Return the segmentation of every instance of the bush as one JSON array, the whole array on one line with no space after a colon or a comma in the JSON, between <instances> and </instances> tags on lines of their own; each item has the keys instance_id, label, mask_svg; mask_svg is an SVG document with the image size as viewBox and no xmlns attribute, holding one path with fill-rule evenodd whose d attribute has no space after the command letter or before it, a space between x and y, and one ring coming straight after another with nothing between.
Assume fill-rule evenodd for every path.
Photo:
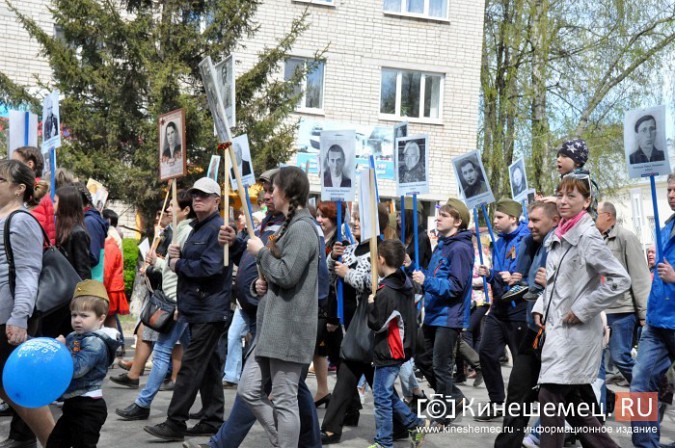
<instances>
[{"instance_id":1,"label":"bush","mask_svg":"<svg viewBox=\"0 0 675 448\"><path fill-rule=\"evenodd\" d=\"M139 255L138 245L140 241L130 238L123 238L124 273L125 289L127 297L131 297L134 282L136 273L136 269Z\"/></svg>"}]
</instances>

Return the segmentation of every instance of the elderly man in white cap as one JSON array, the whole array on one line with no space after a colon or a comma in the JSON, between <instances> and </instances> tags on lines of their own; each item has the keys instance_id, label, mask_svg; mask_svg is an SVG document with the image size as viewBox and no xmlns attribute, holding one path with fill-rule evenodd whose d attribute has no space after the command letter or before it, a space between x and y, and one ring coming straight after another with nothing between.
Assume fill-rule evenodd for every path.
<instances>
[{"instance_id":1,"label":"elderly man in white cap","mask_svg":"<svg viewBox=\"0 0 675 448\"><path fill-rule=\"evenodd\" d=\"M185 435L194 436L205 436L215 434L223 422L224 396L221 381L223 362L217 350L218 342L225 333L232 317L230 306L232 278L232 265L224 267L223 250L218 241L218 233L223 221L218 212L221 190L218 183L207 177L199 179L189 191L192 197L196 220L191 223L193 230L181 249L178 245L170 245L168 252L168 264L178 275L177 295L179 316L188 322L191 335L191 341L184 353L181 368L176 381L175 391L169 406L167 420L161 424L144 427L145 431L156 437L168 441L182 441ZM190 409L194 402L198 391L201 391L203 415L199 423L190 429L186 426ZM233 254L242 249L236 239L232 244Z\"/></svg>"}]
</instances>

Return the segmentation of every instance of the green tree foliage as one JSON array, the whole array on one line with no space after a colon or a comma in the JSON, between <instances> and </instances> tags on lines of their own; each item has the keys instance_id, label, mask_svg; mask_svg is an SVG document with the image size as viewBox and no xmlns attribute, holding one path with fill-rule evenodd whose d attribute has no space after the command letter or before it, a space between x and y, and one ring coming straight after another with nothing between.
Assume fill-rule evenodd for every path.
<instances>
[{"instance_id":1,"label":"green tree foliage","mask_svg":"<svg viewBox=\"0 0 675 448\"><path fill-rule=\"evenodd\" d=\"M555 169L555 148L563 139L578 137L586 139L590 148L589 168L605 193L626 184L623 165L623 147L622 124L624 113L631 108L657 104L663 101L660 94L666 73L672 71L671 53L675 39L675 6L667 0L646 0L642 3L622 0L601 0L594 2L579 0L487 0L486 5L482 73L482 125L478 142L491 185L498 195L509 195L508 176L504 167L523 154L527 159L529 185L549 194L558 179Z\"/></svg>"},{"instance_id":2,"label":"green tree foliage","mask_svg":"<svg viewBox=\"0 0 675 448\"><path fill-rule=\"evenodd\" d=\"M158 115L180 108L185 108L189 176L178 183L187 186L200 175L217 149L217 142L197 64L208 55L217 63L236 48L240 39L254 35L257 29L253 19L260 0L54 0L51 11L55 19L57 38L45 33L31 18L21 14L6 1L33 38L37 39L53 71L54 80L41 80L44 89L58 89L62 92L61 115L70 137L58 152L58 165L71 168L82 178L93 177L108 186L112 197L124 199L138 206L146 216L153 216L161 201L166 184L161 185L158 179ZM296 39L306 28L305 14L295 20L287 34L274 46L263 51L252 69L237 78L237 125L232 135L248 134L255 166L258 172L288 160L297 124L287 118L299 99L293 88L305 74L301 69L288 81L280 81L274 76ZM0 73L0 98L10 104L30 105L34 112L40 112L40 101Z\"/></svg>"}]
</instances>

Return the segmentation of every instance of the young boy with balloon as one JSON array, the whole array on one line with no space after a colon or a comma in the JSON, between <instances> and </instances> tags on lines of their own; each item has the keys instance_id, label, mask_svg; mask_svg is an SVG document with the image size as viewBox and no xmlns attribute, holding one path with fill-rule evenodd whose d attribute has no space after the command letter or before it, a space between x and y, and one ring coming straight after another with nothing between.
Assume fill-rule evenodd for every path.
<instances>
[{"instance_id":1,"label":"young boy with balloon","mask_svg":"<svg viewBox=\"0 0 675 448\"><path fill-rule=\"evenodd\" d=\"M61 335L56 339L66 345L72 356L73 364L73 375L70 384L61 397L64 401L63 414L56 424L48 440L47 448L82 446L96 446L100 436L100 430L107 417L107 408L102 395L102 384L108 369L114 359L116 350L121 343L117 330L103 326L109 307L109 300L104 284L93 280L85 280L77 284L70 306L71 312L71 323L74 331L65 338Z\"/></svg>"}]
</instances>

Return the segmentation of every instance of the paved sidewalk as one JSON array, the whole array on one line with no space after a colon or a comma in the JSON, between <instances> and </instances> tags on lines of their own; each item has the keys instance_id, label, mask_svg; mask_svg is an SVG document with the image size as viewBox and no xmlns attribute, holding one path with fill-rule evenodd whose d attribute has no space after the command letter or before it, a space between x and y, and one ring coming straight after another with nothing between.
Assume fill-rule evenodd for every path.
<instances>
[{"instance_id":1,"label":"paved sidewalk","mask_svg":"<svg viewBox=\"0 0 675 448\"><path fill-rule=\"evenodd\" d=\"M130 405L139 391L118 386L107 380L104 385L104 395L107 401L109 416L103 428L99 448L167 447L169 448L180 447L181 443L168 443L154 438L143 431L143 426L156 424L164 421L171 396L171 392L159 392L153 404L149 420L132 422L119 421L113 410ZM488 423L478 423L468 416L450 427L450 432L445 434L435 434L427 436L424 447L436 447L459 446L470 448L484 448L492 446L497 433L501 428L501 419ZM345 428L339 448L365 448L370 444L375 430L372 395L369 393L357 428ZM256 424L242 446L260 448L270 446L266 436L260 425ZM626 434L627 426L609 421L613 439L622 447L632 447L630 436ZM669 442L675 440L675 413L667 412L662 429L662 442ZM483 403L488 401L486 387L473 388L469 383L460 387L467 397L474 399L474 403ZM9 432L9 418L0 418L0 436L3 440ZM233 401L235 390L225 390L226 416ZM315 389L315 378L309 375L308 382L311 391ZM511 369L507 365L503 369L504 378L508 379ZM328 376L330 388L334 385L336 375L332 374ZM110 369L110 375L117 375L124 371L118 368ZM395 447L408 447L408 442L396 442ZM319 408L319 421L323 419L325 408ZM431 393L425 381L421 385L429 395ZM60 415L60 409L53 407L54 416ZM196 438L199 443L207 442L208 438ZM614 390L627 390L614 386L609 386ZM474 404L473 411L477 412L478 405ZM199 410L199 403L192 410ZM142 384L146 377L141 377Z\"/></svg>"}]
</instances>

